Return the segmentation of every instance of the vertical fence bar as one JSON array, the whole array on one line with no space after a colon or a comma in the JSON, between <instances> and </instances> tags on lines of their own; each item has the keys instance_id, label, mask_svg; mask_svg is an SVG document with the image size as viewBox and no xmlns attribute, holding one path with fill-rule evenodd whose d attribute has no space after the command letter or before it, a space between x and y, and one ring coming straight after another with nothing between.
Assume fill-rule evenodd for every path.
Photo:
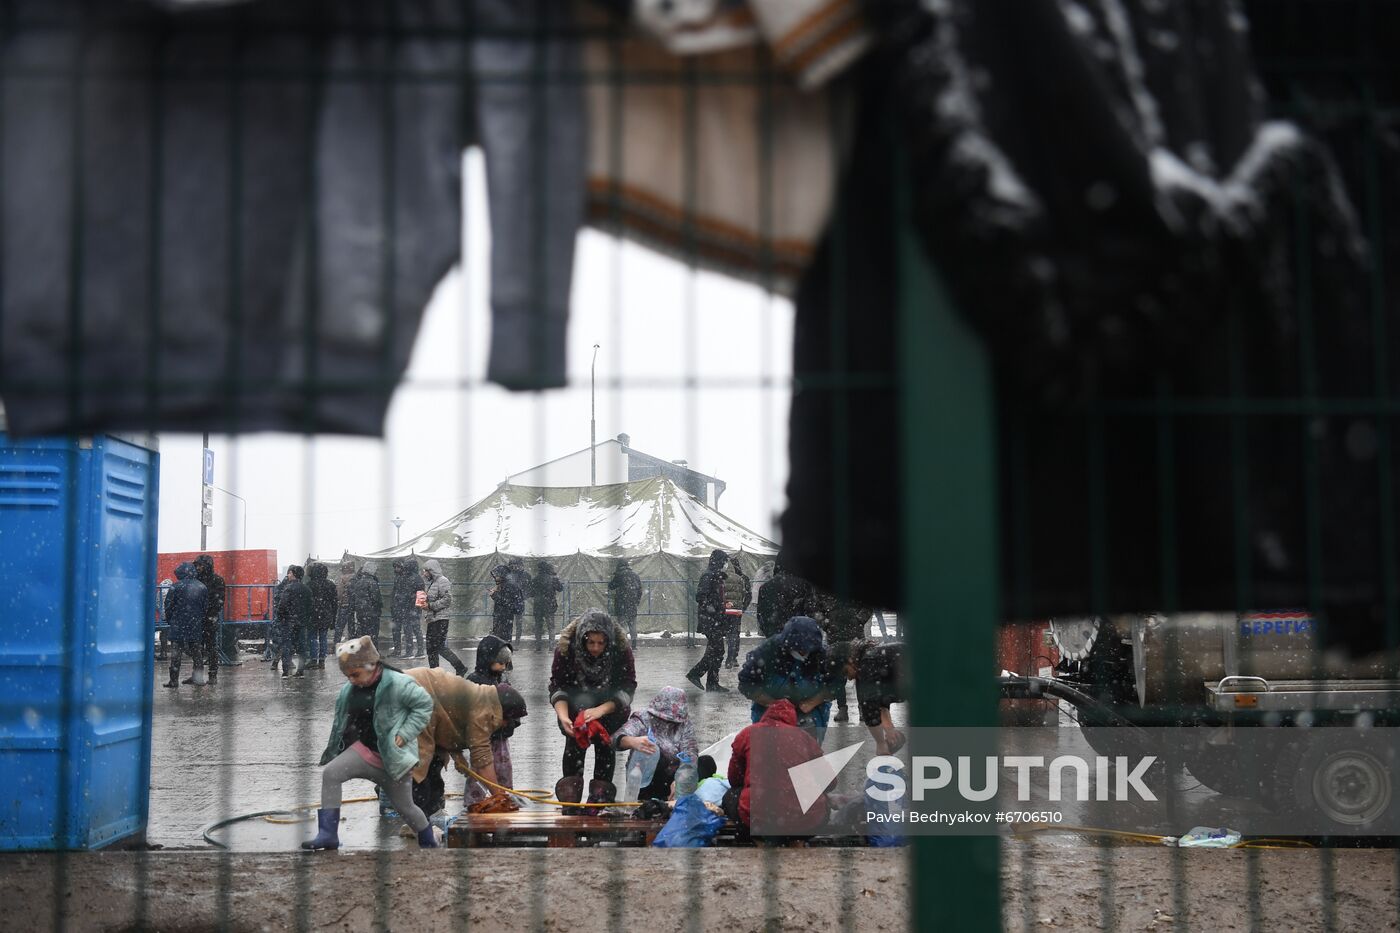
<instances>
[{"instance_id":1,"label":"vertical fence bar","mask_svg":"<svg viewBox=\"0 0 1400 933\"><path fill-rule=\"evenodd\" d=\"M996 464L991 366L984 347L957 316L945 287L916 240L906 210L912 199L899 193L898 278L898 321L903 448L904 551L909 669L915 673L910 700L910 723L914 726L995 726L998 702L993 679L998 603ZM912 837L911 929L1000 930L999 839L988 837L917 837ZM903 164L899 164L897 189L908 187Z\"/></svg>"}]
</instances>

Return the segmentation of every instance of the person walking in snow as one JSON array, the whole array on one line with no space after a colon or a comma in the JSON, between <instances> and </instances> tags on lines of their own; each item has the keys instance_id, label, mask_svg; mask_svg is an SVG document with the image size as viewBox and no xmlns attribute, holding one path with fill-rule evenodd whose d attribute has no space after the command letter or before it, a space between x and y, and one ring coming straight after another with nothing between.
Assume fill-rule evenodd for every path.
<instances>
[{"instance_id":1,"label":"person walking in snow","mask_svg":"<svg viewBox=\"0 0 1400 933\"><path fill-rule=\"evenodd\" d=\"M316 562L311 565L309 587L312 597L312 613L308 653L308 666L324 669L324 661L328 651L328 638L335 630L338 608L338 594L336 585L329 580L329 569L324 563Z\"/></svg>"},{"instance_id":2,"label":"person walking in snow","mask_svg":"<svg viewBox=\"0 0 1400 933\"><path fill-rule=\"evenodd\" d=\"M457 676L464 676L468 668L446 644L452 602L451 581L444 575L440 562L434 558L424 561L422 575L427 584L424 592L426 607L423 611L427 632L427 658L430 669L438 667L439 657L445 658L453 667Z\"/></svg>"}]
</instances>

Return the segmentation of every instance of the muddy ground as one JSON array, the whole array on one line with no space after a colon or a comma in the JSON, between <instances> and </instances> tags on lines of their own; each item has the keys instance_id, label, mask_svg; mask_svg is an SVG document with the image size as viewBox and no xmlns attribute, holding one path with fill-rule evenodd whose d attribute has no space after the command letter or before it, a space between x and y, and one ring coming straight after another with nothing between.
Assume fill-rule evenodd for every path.
<instances>
[{"instance_id":1,"label":"muddy ground","mask_svg":"<svg viewBox=\"0 0 1400 933\"><path fill-rule=\"evenodd\" d=\"M218 929L221 916L234 931L485 930L616 931L907 930L910 885L904 852L885 850L735 850L675 851L615 850L538 850L347 853L312 856L177 852L81 854L68 859L61 907L64 929L77 932L148 930L188 933ZM1127 931L1186 930L1381 931L1397 926L1396 863L1393 853L1371 850L1316 852L1173 851L1138 847L1065 849L1010 840L1003 850L1003 927L1008 930L1086 930L1111 928ZM4 922L4 930L55 930L55 857L47 855L0 856L0 878L15 910ZM1319 872L1330 860L1330 891ZM1111 876L1112 901L1106 904L1102 890ZM960 896L931 886L932 897ZM1251 889L1258 922L1251 925Z\"/></svg>"}]
</instances>

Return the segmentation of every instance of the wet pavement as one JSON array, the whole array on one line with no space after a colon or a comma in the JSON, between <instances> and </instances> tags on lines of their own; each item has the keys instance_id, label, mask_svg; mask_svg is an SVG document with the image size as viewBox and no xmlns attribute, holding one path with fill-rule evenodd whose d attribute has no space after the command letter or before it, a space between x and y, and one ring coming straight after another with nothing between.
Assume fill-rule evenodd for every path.
<instances>
[{"instance_id":1,"label":"wet pavement","mask_svg":"<svg viewBox=\"0 0 1400 933\"><path fill-rule=\"evenodd\" d=\"M304 677L283 678L255 655L246 655L242 666L221 668L217 685L162 690L168 667L157 660L154 714L149 842L170 847L205 847L201 831L211 824L246 814L314 804L319 800L319 758L328 740L335 697L345 678L330 660L326 670L307 670ZM739 694L700 694L683 677L703 654L702 642L689 649L679 638L644 640L637 653L638 688L634 705L643 708L661 686L685 687L702 749L749 723L749 703ZM535 650L529 638L516 653L510 681L524 694L530 713L511 740L516 787L551 788L560 775L564 741L547 701L550 652ZM287 822L305 815L284 813L238 822L213 834L236 851L282 851L294 849L312 833L313 822ZM375 803L346 803L341 838L345 848L399 848L417 843L398 837L401 821L379 819ZM839 748L867 737L866 729L854 722L830 728L824 747ZM349 782L344 787L345 801L374 794L370 782ZM460 794L464 780L450 768L446 771L448 794ZM474 659L473 643L454 647L464 660ZM619 755L615 779L620 788L624 778L625 756ZM721 683L734 687L737 670L721 671ZM449 797L447 813L458 812L461 801ZM903 722L904 707L896 706L895 722ZM396 664L401 667L425 665L425 660ZM758 642L744 643L740 657ZM584 773L592 774L592 752Z\"/></svg>"}]
</instances>

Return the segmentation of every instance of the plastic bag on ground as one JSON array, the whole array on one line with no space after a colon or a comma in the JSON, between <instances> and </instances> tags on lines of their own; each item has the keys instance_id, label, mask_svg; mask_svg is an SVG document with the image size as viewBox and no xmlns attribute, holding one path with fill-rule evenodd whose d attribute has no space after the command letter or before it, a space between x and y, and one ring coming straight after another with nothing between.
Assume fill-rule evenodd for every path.
<instances>
[{"instance_id":1,"label":"plastic bag on ground","mask_svg":"<svg viewBox=\"0 0 1400 933\"><path fill-rule=\"evenodd\" d=\"M1240 843L1242 838L1239 832L1225 828L1217 828L1198 826L1181 836L1177 841L1178 847L1219 848L1230 848Z\"/></svg>"},{"instance_id":2,"label":"plastic bag on ground","mask_svg":"<svg viewBox=\"0 0 1400 933\"><path fill-rule=\"evenodd\" d=\"M677 801L672 816L655 838L652 846L666 848L689 848L709 846L725 821L723 817L711 812L697 796L692 794Z\"/></svg>"}]
</instances>

